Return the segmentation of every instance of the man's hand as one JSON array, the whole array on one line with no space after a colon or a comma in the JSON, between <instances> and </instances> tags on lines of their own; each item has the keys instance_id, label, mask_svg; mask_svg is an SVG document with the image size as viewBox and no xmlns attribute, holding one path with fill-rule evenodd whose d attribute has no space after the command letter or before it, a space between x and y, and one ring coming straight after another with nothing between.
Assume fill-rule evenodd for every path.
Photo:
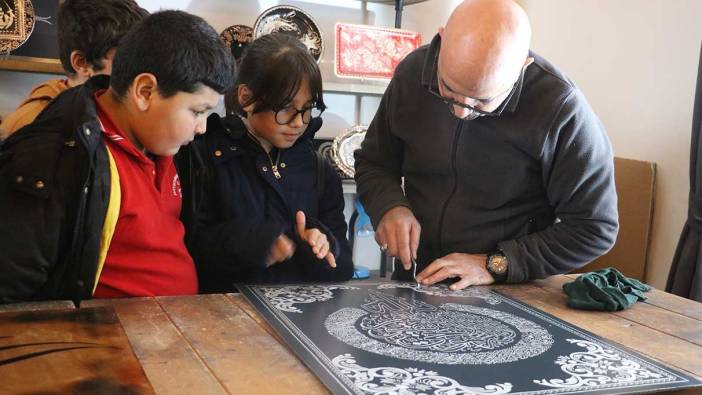
<instances>
[{"instance_id":1,"label":"man's hand","mask_svg":"<svg viewBox=\"0 0 702 395\"><path fill-rule=\"evenodd\" d=\"M266 262L266 266L269 267L274 264L280 263L290 258L294 254L295 250L295 243L286 236L281 234L276 240L271 248Z\"/></svg>"},{"instance_id":2,"label":"man's hand","mask_svg":"<svg viewBox=\"0 0 702 395\"><path fill-rule=\"evenodd\" d=\"M421 230L421 226L409 208L402 206L398 206L391 209L384 214L375 233L375 239L381 247L389 256L396 257L400 259L405 270L411 269L411 262L412 258L416 259Z\"/></svg>"},{"instance_id":3,"label":"man's hand","mask_svg":"<svg viewBox=\"0 0 702 395\"><path fill-rule=\"evenodd\" d=\"M332 268L336 268L336 263L334 255L330 251L330 244L327 238L326 234L315 228L311 229L306 229L306 218L304 212L298 211L296 214L296 223L298 235L302 240L307 242L318 259L326 259L329 264Z\"/></svg>"},{"instance_id":4,"label":"man's hand","mask_svg":"<svg viewBox=\"0 0 702 395\"><path fill-rule=\"evenodd\" d=\"M490 273L486 270L486 262L487 256L483 254L478 255L459 253L453 253L444 257L437 259L421 272L417 276L417 281L424 285L431 285L444 280L443 279L460 277L460 280L448 287L452 290L459 290L472 285L485 285L494 283L494 279Z\"/></svg>"}]
</instances>

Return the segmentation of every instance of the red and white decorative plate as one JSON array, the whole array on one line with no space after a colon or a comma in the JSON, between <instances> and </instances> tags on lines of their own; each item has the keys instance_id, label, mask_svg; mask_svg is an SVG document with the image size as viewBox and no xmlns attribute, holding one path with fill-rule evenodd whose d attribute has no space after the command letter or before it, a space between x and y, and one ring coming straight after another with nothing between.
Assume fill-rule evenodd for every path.
<instances>
[{"instance_id":1,"label":"red and white decorative plate","mask_svg":"<svg viewBox=\"0 0 702 395\"><path fill-rule=\"evenodd\" d=\"M368 79L381 79L386 80L392 77L395 67L408 54L420 46L421 42L421 33L411 31L363 25L336 23L335 28L335 73L338 77Z\"/></svg>"}]
</instances>

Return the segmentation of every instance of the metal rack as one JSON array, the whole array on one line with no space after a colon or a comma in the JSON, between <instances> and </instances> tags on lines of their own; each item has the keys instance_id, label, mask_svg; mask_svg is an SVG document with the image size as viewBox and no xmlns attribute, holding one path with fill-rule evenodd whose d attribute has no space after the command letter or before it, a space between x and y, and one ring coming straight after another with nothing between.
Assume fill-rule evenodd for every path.
<instances>
[{"instance_id":1,"label":"metal rack","mask_svg":"<svg viewBox=\"0 0 702 395\"><path fill-rule=\"evenodd\" d=\"M355 95L356 119L357 125L360 119L361 97L369 95L374 96L382 96L388 84L369 84L361 82L357 83L324 82L325 92ZM423 2L427 0L361 0L362 5L365 16L366 12L366 3L373 3L395 6L395 28L401 28L402 22L402 15L404 6ZM380 277L385 277L388 269L394 265L393 258L388 257L383 250L381 251L380 258ZM359 212L354 209L349 222L348 236L351 243L352 249L355 239L355 222ZM344 193L350 193L355 194L355 183L350 182L344 185ZM364 15L364 23L369 23L366 21Z\"/></svg>"},{"instance_id":2,"label":"metal rack","mask_svg":"<svg viewBox=\"0 0 702 395\"><path fill-rule=\"evenodd\" d=\"M427 0L364 0L367 2L382 4L391 5L395 4L395 28L401 28L402 18L402 13L405 5L409 5L419 3L426 1Z\"/></svg>"}]
</instances>

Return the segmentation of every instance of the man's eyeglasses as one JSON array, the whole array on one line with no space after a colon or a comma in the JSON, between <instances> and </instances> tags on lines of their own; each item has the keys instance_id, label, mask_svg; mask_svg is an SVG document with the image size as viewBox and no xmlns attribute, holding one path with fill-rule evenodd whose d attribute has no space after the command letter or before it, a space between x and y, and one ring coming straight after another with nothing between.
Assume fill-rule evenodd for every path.
<instances>
[{"instance_id":1,"label":"man's eyeglasses","mask_svg":"<svg viewBox=\"0 0 702 395\"><path fill-rule=\"evenodd\" d=\"M522 80L526 67L523 67L519 77L511 87L507 96L499 106L494 111L484 111L468 104L444 97L438 90L438 86L441 82L438 75L438 59L439 51L437 51L435 57L431 74L432 76L428 87L428 91L435 96L448 105L450 111L453 115L462 119L474 119L482 116L489 117L495 117L501 115L504 110L516 91L520 81ZM457 107L469 110L466 115L462 116L462 117L456 114L456 109ZM493 100L501 96L507 92L503 92L495 97Z\"/></svg>"},{"instance_id":2,"label":"man's eyeglasses","mask_svg":"<svg viewBox=\"0 0 702 395\"><path fill-rule=\"evenodd\" d=\"M309 106L299 110L294 107L292 105L275 111L275 121L280 125L286 125L290 123L301 113L302 120L304 124L309 124L312 118L320 117L324 109L313 106Z\"/></svg>"}]
</instances>

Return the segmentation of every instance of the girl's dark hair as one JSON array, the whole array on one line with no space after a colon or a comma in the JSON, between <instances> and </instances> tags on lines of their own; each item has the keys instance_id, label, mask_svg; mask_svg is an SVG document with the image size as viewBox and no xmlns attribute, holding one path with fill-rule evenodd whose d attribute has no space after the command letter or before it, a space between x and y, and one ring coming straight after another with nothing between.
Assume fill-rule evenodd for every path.
<instances>
[{"instance_id":1,"label":"girl's dark hair","mask_svg":"<svg viewBox=\"0 0 702 395\"><path fill-rule=\"evenodd\" d=\"M269 110L279 110L290 104L298 91L303 80L308 79L314 107L322 109L326 108L323 101L322 78L318 65L302 43L295 37L281 33L273 33L260 37L253 41L246 51L240 65L237 81L232 91L225 95L225 108L228 115L234 113L244 116L243 108L255 102L254 113ZM252 93L252 97L242 106L238 99L238 88L242 84L246 85Z\"/></svg>"},{"instance_id":2,"label":"girl's dark hair","mask_svg":"<svg viewBox=\"0 0 702 395\"><path fill-rule=\"evenodd\" d=\"M133 0L64 0L59 7L57 19L57 31L59 51L59 57L63 67L67 74L71 75L76 73L70 62L71 51L78 50L83 53L87 62L98 72L105 67L102 60L110 49L117 47L120 41L129 30L133 26L147 16L148 12L142 8Z\"/></svg>"},{"instance_id":3,"label":"girl's dark hair","mask_svg":"<svg viewBox=\"0 0 702 395\"><path fill-rule=\"evenodd\" d=\"M136 77L142 73L151 73L157 78L159 94L165 97L170 97L180 92L194 93L202 83L221 94L230 90L234 82L236 69L233 56L214 29L203 18L181 11L168 10L155 13L147 17L129 31L120 44L115 55L110 83L117 100L121 100Z\"/></svg>"}]
</instances>

